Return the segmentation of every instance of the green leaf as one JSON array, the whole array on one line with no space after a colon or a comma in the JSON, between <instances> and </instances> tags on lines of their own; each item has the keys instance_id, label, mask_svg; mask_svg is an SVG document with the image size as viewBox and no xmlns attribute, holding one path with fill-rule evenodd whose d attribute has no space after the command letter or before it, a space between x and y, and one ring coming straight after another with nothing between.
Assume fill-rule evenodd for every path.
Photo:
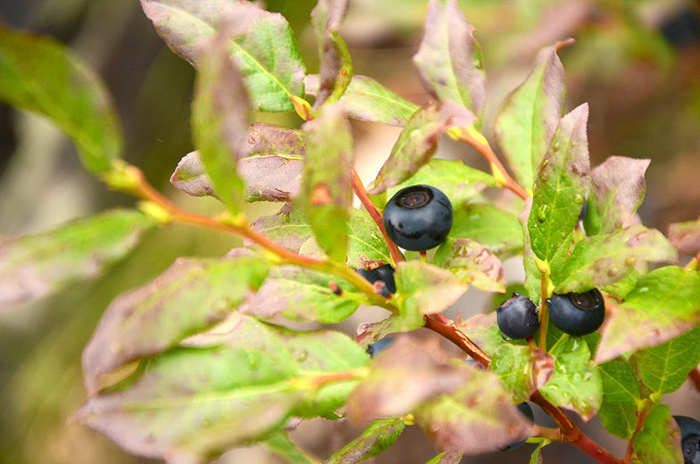
<instances>
[{"instance_id":1,"label":"green leaf","mask_svg":"<svg viewBox=\"0 0 700 464\"><path fill-rule=\"evenodd\" d=\"M448 239L437 249L433 259L433 264L450 271L463 282L484 291L504 293L506 286L502 264L500 260L491 252L481 245L469 239Z\"/></svg>"},{"instance_id":2,"label":"green leaf","mask_svg":"<svg viewBox=\"0 0 700 464\"><path fill-rule=\"evenodd\" d=\"M494 122L494 132L496 139L518 182L528 190L532 187L552 137L563 113L565 94L564 69L556 51L565 43L561 42L556 45L544 48L538 54L533 69L524 82L509 95L503 107Z\"/></svg>"},{"instance_id":3,"label":"green leaf","mask_svg":"<svg viewBox=\"0 0 700 464\"><path fill-rule=\"evenodd\" d=\"M677 261L677 252L660 232L654 229L648 229L640 224L609 234L605 234L587 237L575 244L569 255L561 266L553 267L551 277L555 285L555 293L579 292L595 288L600 288L623 279L633 271L642 271L647 269L647 263L667 261Z\"/></svg>"},{"instance_id":4,"label":"green leaf","mask_svg":"<svg viewBox=\"0 0 700 464\"><path fill-rule=\"evenodd\" d=\"M500 330L497 325L496 316L496 312L488 314L478 314L458 324L459 329L463 332L489 356L494 356L495 352L503 345L509 343L503 339Z\"/></svg>"},{"instance_id":5,"label":"green leaf","mask_svg":"<svg viewBox=\"0 0 700 464\"><path fill-rule=\"evenodd\" d=\"M319 0L310 15L316 39L318 54L320 62L319 79L319 85L314 108L319 108L324 102L335 103L342 96L351 81L353 73L353 68L350 56L346 45L338 33L339 26L348 8L348 0Z\"/></svg>"},{"instance_id":6,"label":"green leaf","mask_svg":"<svg viewBox=\"0 0 700 464\"><path fill-rule=\"evenodd\" d=\"M532 214L532 198L528 198L525 202L525 207L518 217L518 221L522 230L523 248L523 264L525 272L525 279L524 286L528 297L538 306L541 304L541 293L543 275L537 264L535 253L532 249L528 224L529 218ZM554 256L561 256L558 253Z\"/></svg>"},{"instance_id":7,"label":"green leaf","mask_svg":"<svg viewBox=\"0 0 700 464\"><path fill-rule=\"evenodd\" d=\"M283 459L287 464L320 464L318 460L309 455L294 444L290 439L287 433L284 432L273 435L264 442L262 444L266 449Z\"/></svg>"},{"instance_id":8,"label":"green leaf","mask_svg":"<svg viewBox=\"0 0 700 464\"><path fill-rule=\"evenodd\" d=\"M372 422L368 428L364 430L360 437L354 440L324 461L324 464L352 464L366 460L385 451L394 444L405 427L405 422L399 418L383 419Z\"/></svg>"},{"instance_id":9,"label":"green leaf","mask_svg":"<svg viewBox=\"0 0 700 464\"><path fill-rule=\"evenodd\" d=\"M539 443L537 447L532 453L530 459L530 464L542 464L541 452L542 448L543 448L551 443L551 441L546 439L545 439Z\"/></svg>"},{"instance_id":10,"label":"green leaf","mask_svg":"<svg viewBox=\"0 0 700 464\"><path fill-rule=\"evenodd\" d=\"M588 192L589 161L586 128L588 116L588 106L584 103L562 118L554 134L535 182L532 207L528 222L529 233L533 252L542 260L550 261L567 238L578 222L578 217Z\"/></svg>"},{"instance_id":11,"label":"green leaf","mask_svg":"<svg viewBox=\"0 0 700 464\"><path fill-rule=\"evenodd\" d=\"M261 258L253 256L239 256L225 259L179 259L154 281L120 296L111 303L83 353L83 371L88 392L94 393L100 388L102 376L111 372L127 363L143 357L158 354L176 345L184 338L204 330L225 319L255 291L260 287L268 272L268 265Z\"/></svg>"},{"instance_id":12,"label":"green leaf","mask_svg":"<svg viewBox=\"0 0 700 464\"><path fill-rule=\"evenodd\" d=\"M426 16L425 31L418 53L414 57L414 62L431 95L438 101L451 100L464 106L481 118L484 109L486 97L486 77L483 66L480 46L473 36L474 29L460 10L456 0L430 0Z\"/></svg>"},{"instance_id":13,"label":"green leaf","mask_svg":"<svg viewBox=\"0 0 700 464\"><path fill-rule=\"evenodd\" d=\"M251 226L253 229L263 234L283 247L296 253L300 252L301 248L308 244L315 241L311 228L305 219L303 212L300 208L295 208L289 203L283 206L278 213L270 216L264 216L260 217L253 222ZM253 242L244 242L246 246L252 246Z\"/></svg>"},{"instance_id":14,"label":"green leaf","mask_svg":"<svg viewBox=\"0 0 700 464\"><path fill-rule=\"evenodd\" d=\"M689 372L697 367L700 362L700 328L696 328L661 345L635 353L634 357L639 375L646 386L655 392L662 394L672 393L680 388L688 377Z\"/></svg>"},{"instance_id":15,"label":"green leaf","mask_svg":"<svg viewBox=\"0 0 700 464\"><path fill-rule=\"evenodd\" d=\"M409 178L395 186L388 189L386 194L389 198L403 188L419 184L425 184L438 187L450 200L454 208L459 208L475 198L487 187L493 187L497 185L494 177L482 171L467 166L463 161L459 160L432 159L419 169Z\"/></svg>"},{"instance_id":16,"label":"green leaf","mask_svg":"<svg viewBox=\"0 0 700 464\"><path fill-rule=\"evenodd\" d=\"M200 159L211 182L214 190L230 212L235 215L240 212L244 200L245 184L238 172L237 161L242 157L248 134L248 101L240 73L230 59L227 44L229 39L225 34L218 34L208 42L208 51L200 56L200 65L195 88L195 94L192 109L192 125L194 141L200 153Z\"/></svg>"},{"instance_id":17,"label":"green leaf","mask_svg":"<svg viewBox=\"0 0 700 464\"><path fill-rule=\"evenodd\" d=\"M686 222L674 223L669 226L668 237L671 243L682 253L689 255L697 255L700 251L700 221L690 221Z\"/></svg>"},{"instance_id":18,"label":"green leaf","mask_svg":"<svg viewBox=\"0 0 700 464\"><path fill-rule=\"evenodd\" d=\"M23 303L34 301L65 288L82 280L96 277L108 266L122 258L134 249L144 232L156 226L156 222L151 218L139 212L130 210L114 210L97 216L70 222L50 231L0 240L0 310Z\"/></svg>"},{"instance_id":19,"label":"green leaf","mask_svg":"<svg viewBox=\"0 0 700 464\"><path fill-rule=\"evenodd\" d=\"M602 403L603 391L601 376L597 367L590 360L591 354L588 344L580 338L562 334L554 343L548 342L548 353L555 358L555 371L547 384L540 388L541 394L549 401L556 406L575 411L586 421L595 416ZM552 336L557 332L551 328L547 336Z\"/></svg>"},{"instance_id":20,"label":"green leaf","mask_svg":"<svg viewBox=\"0 0 700 464\"><path fill-rule=\"evenodd\" d=\"M345 118L340 107L326 105L316 119L307 123L304 128L309 132L302 185L302 197L301 202L307 219L314 232L318 243L333 260L340 262L346 262L349 209L352 203L352 185L353 141L348 122Z\"/></svg>"},{"instance_id":21,"label":"green leaf","mask_svg":"<svg viewBox=\"0 0 700 464\"><path fill-rule=\"evenodd\" d=\"M647 159L636 159L612 156L591 171L591 194L589 198L587 211L584 221L586 232L590 235L612 232L627 225L641 204L643 200L646 189L644 174L651 160Z\"/></svg>"},{"instance_id":22,"label":"green leaf","mask_svg":"<svg viewBox=\"0 0 700 464\"><path fill-rule=\"evenodd\" d=\"M441 312L449 307L464 294L468 286L448 271L435 266L417 261L406 261L398 264L395 276L397 291L396 297L399 308L399 315L403 317L407 327L413 327L417 324L422 324L423 316L430 314Z\"/></svg>"},{"instance_id":23,"label":"green leaf","mask_svg":"<svg viewBox=\"0 0 700 464\"><path fill-rule=\"evenodd\" d=\"M451 452L443 452L433 458L424 464L460 464L463 455L461 453Z\"/></svg>"},{"instance_id":24,"label":"green leaf","mask_svg":"<svg viewBox=\"0 0 700 464\"><path fill-rule=\"evenodd\" d=\"M465 204L454 209L453 224L449 237L454 238L467 238L477 242L498 256L509 255L517 252L523 248L523 230L516 216L504 210L489 204Z\"/></svg>"},{"instance_id":25,"label":"green leaf","mask_svg":"<svg viewBox=\"0 0 700 464\"><path fill-rule=\"evenodd\" d=\"M303 166L302 159L289 158L273 155L258 156L243 158L238 163L238 172L246 187L245 197L247 201L262 201L287 202L297 195L300 189ZM205 171L197 151L194 151L182 158L170 179L171 184L187 194L193 196L212 196L219 197Z\"/></svg>"},{"instance_id":26,"label":"green leaf","mask_svg":"<svg viewBox=\"0 0 700 464\"><path fill-rule=\"evenodd\" d=\"M290 96L303 96L303 79L305 71L298 47L289 24L280 14L267 12L250 2L231 2L227 0L217 0L207 1L206 6L197 1L185 0L141 0L142 7L147 17L153 22L157 32L174 52L199 67L201 49L196 45L203 39L211 37L221 25L234 33L228 43L229 53L237 59L254 111L291 111L293 107Z\"/></svg>"},{"instance_id":27,"label":"green leaf","mask_svg":"<svg viewBox=\"0 0 700 464\"><path fill-rule=\"evenodd\" d=\"M669 407L665 405L657 405L647 416L642 429L635 437L633 442L636 455L643 463L668 464L679 464L683 463L680 432L676 423L669 411Z\"/></svg>"},{"instance_id":28,"label":"green leaf","mask_svg":"<svg viewBox=\"0 0 700 464\"><path fill-rule=\"evenodd\" d=\"M402 127L406 125L413 113L419 109L417 105L401 97L370 77L359 75L354 75L340 100L348 117L362 121L383 123L389 125ZM307 94L314 96L318 95L319 81L319 75L307 75L304 81Z\"/></svg>"},{"instance_id":29,"label":"green leaf","mask_svg":"<svg viewBox=\"0 0 700 464\"><path fill-rule=\"evenodd\" d=\"M517 403L527 401L533 393L548 382L552 375L555 367L554 358L539 348L534 348L528 345L514 345L504 342L493 354L489 368L499 376L503 385L511 390L513 401Z\"/></svg>"},{"instance_id":30,"label":"green leaf","mask_svg":"<svg viewBox=\"0 0 700 464\"><path fill-rule=\"evenodd\" d=\"M611 433L621 438L628 440L636 430L637 419L636 415L640 398L639 385L636 377L628 362L620 358L598 365L603 385L603 402L599 411L599 415L602 425Z\"/></svg>"},{"instance_id":31,"label":"green leaf","mask_svg":"<svg viewBox=\"0 0 700 464\"><path fill-rule=\"evenodd\" d=\"M428 163L436 150L440 136L450 127L470 127L476 120L474 114L450 101L438 103L432 103L422 107L412 115L391 151L391 154L382 167L374 182L374 187L368 192L373 195L379 194L399 184L415 174L422 166Z\"/></svg>"},{"instance_id":32,"label":"green leaf","mask_svg":"<svg viewBox=\"0 0 700 464\"><path fill-rule=\"evenodd\" d=\"M640 278L635 288L628 294L624 303L616 305L608 301L606 320L601 330L602 338L596 354L596 363L601 363L614 358L624 353L660 345L688 331L700 322L700 273L673 266L667 266L655 270Z\"/></svg>"},{"instance_id":33,"label":"green leaf","mask_svg":"<svg viewBox=\"0 0 700 464\"><path fill-rule=\"evenodd\" d=\"M99 77L82 62L80 58L59 42L51 38L19 31L0 24L0 101L45 115L61 128L76 145L80 159L85 169L93 173L103 173L110 170L112 161L120 156L123 146L122 133L108 91Z\"/></svg>"},{"instance_id":34,"label":"green leaf","mask_svg":"<svg viewBox=\"0 0 700 464\"><path fill-rule=\"evenodd\" d=\"M458 391L440 396L421 405L414 413L417 422L425 432L438 450L457 452L472 455L493 451L514 442L528 438L532 432L532 424L512 405L510 395L500 384L496 376L489 372L475 369L467 366L459 366L471 372L469 378Z\"/></svg>"},{"instance_id":35,"label":"green leaf","mask_svg":"<svg viewBox=\"0 0 700 464\"><path fill-rule=\"evenodd\" d=\"M401 316L392 315L377 322L367 323L363 323L358 326L357 332L355 338L356 342L366 347L370 344L392 333L404 331L409 331L417 329L423 326L423 321L419 321L415 326L407 328L404 327L404 320Z\"/></svg>"},{"instance_id":36,"label":"green leaf","mask_svg":"<svg viewBox=\"0 0 700 464\"><path fill-rule=\"evenodd\" d=\"M270 319L279 314L291 320L316 321L327 324L340 322L350 316L364 300L363 296L359 293L348 283L326 274L301 268L297 266L286 265L273 268L261 288L240 307L240 312L253 315L257 318ZM336 295L331 288L331 282L335 282L342 290L342 295Z\"/></svg>"},{"instance_id":37,"label":"green leaf","mask_svg":"<svg viewBox=\"0 0 700 464\"><path fill-rule=\"evenodd\" d=\"M272 437L283 429L290 417L326 416L345 402L348 394L357 384L357 378L369 361L369 356L350 338L340 333L329 331L298 333L236 315L228 332L204 334L191 338L188 345L143 361L142 367L129 380L89 398L72 418L107 436L131 453L154 458L193 462L211 459L232 447L243 446Z\"/></svg>"},{"instance_id":38,"label":"green leaf","mask_svg":"<svg viewBox=\"0 0 700 464\"><path fill-rule=\"evenodd\" d=\"M368 261L382 261L385 263L391 263L390 253L385 240L378 226L366 211L353 208L350 211L350 219L348 223L348 259L347 264L355 268L360 268Z\"/></svg>"}]
</instances>

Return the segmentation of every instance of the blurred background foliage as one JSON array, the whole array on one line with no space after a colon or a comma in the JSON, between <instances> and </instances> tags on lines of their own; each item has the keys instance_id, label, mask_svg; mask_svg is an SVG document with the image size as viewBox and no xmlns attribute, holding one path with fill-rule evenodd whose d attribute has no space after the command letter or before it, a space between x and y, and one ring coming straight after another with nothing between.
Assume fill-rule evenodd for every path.
<instances>
[{"instance_id":1,"label":"blurred background foliage","mask_svg":"<svg viewBox=\"0 0 700 464\"><path fill-rule=\"evenodd\" d=\"M669 223L698 217L700 200L700 3L680 0L462 0L462 4L484 52L490 96L486 116L488 126L507 94L526 77L537 49L572 36L577 42L559 52L566 70L569 109L587 100L591 109L589 132L591 157L594 165L611 155L653 159L647 178L647 196L640 213L644 222L665 232ZM133 463L150 461L126 455L105 439L65 420L84 398L79 356L109 302L118 294L154 278L179 256L218 256L241 243L237 239L212 232L173 227L149 234L132 256L112 268L106 275L43 301L0 314L0 462L36 464ZM126 134L126 160L141 167L154 184L184 206L210 214L220 210L215 200L186 198L169 185L168 178L181 157L191 150L189 112L194 73L188 63L172 54L155 32L136 0L7 0L0 3L0 20L14 26L48 34L67 44L103 77L112 93ZM0 104L0 235L6 236L38 230L119 205L133 205L132 198L110 192L80 168L72 144L45 119ZM410 62L421 36L427 0L353 0L341 33L348 43L357 74L369 75L416 104L429 100ZM361 177L371 180L389 152L398 130L355 122L356 145ZM316 0L268 0L267 9L284 14L296 32L309 73L317 71L317 59L308 17ZM353 430L341 425L312 421L294 438L321 457L353 438ZM407 431L390 452L377 458L377 462L425 462L435 453L418 431ZM686 387L671 398L672 412L698 416L697 396ZM544 451L545 462L591 462L570 447L553 445ZM469 147L444 141L441 156L462 157L475 166L485 166ZM229 453L220 462L277 462L257 449ZM506 455L471 458L463 462L527 462L532 445ZM292 126L301 124L295 114L255 115L256 119ZM483 310L483 298L470 291L462 305L470 311ZM623 444L593 428L592 434L620 453ZM249 212L251 217L275 211L275 205L255 204ZM366 312L343 327L351 333Z\"/></svg>"}]
</instances>

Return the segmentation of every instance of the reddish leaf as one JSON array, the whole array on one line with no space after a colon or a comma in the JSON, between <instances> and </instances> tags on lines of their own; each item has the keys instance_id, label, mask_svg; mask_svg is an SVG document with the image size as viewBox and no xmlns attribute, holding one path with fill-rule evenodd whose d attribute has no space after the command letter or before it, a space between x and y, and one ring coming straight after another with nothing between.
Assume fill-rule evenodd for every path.
<instances>
[{"instance_id":1,"label":"reddish leaf","mask_svg":"<svg viewBox=\"0 0 700 464\"><path fill-rule=\"evenodd\" d=\"M433 263L444 269L449 270L463 282L471 285L483 291L504 293L506 286L502 264L500 260L490 251L481 245L469 239L463 238L449 239L439 247L434 256Z\"/></svg>"},{"instance_id":2,"label":"reddish leaf","mask_svg":"<svg viewBox=\"0 0 700 464\"><path fill-rule=\"evenodd\" d=\"M318 109L332 94L336 94L336 99L340 97L352 79L352 67L347 48L337 32L348 6L348 0L319 0L311 13L311 18L314 28L320 60L319 86L314 107Z\"/></svg>"},{"instance_id":3,"label":"reddish leaf","mask_svg":"<svg viewBox=\"0 0 700 464\"><path fill-rule=\"evenodd\" d=\"M668 237L672 244L682 253L689 255L697 255L700 251L700 221L687 221L689 222L674 223L669 226Z\"/></svg>"}]
</instances>

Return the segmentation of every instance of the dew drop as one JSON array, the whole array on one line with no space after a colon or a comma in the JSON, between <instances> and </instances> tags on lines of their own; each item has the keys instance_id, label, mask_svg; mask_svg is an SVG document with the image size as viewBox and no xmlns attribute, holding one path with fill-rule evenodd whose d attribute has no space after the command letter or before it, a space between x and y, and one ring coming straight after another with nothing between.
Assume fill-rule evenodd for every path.
<instances>
[{"instance_id":1,"label":"dew drop","mask_svg":"<svg viewBox=\"0 0 700 464\"><path fill-rule=\"evenodd\" d=\"M647 287L643 287L638 290L639 293L645 293L649 291L649 288Z\"/></svg>"},{"instance_id":2,"label":"dew drop","mask_svg":"<svg viewBox=\"0 0 700 464\"><path fill-rule=\"evenodd\" d=\"M537 218L540 222L544 222L547 217L549 210L549 206L545 204L538 209L537 214Z\"/></svg>"}]
</instances>

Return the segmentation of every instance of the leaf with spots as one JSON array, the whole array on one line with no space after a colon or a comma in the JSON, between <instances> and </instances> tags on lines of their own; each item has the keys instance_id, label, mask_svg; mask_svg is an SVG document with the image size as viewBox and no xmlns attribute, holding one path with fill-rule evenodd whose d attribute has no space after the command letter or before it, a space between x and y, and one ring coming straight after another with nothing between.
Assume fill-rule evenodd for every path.
<instances>
[{"instance_id":1,"label":"leaf with spots","mask_svg":"<svg viewBox=\"0 0 700 464\"><path fill-rule=\"evenodd\" d=\"M679 389L688 377L688 373L697 367L700 362L700 328L696 328L686 333L658 346L635 353L633 357L636 363L637 371L645 385L655 392L662 394L671 393Z\"/></svg>"},{"instance_id":2,"label":"leaf with spots","mask_svg":"<svg viewBox=\"0 0 700 464\"><path fill-rule=\"evenodd\" d=\"M166 351L190 335L207 329L226 318L254 292L260 287L268 272L268 265L261 258L253 256L241 256L236 258L216 259L179 259L154 281L120 296L109 305L83 354L82 363L86 386L89 392L94 393L102 386L102 377L129 362Z\"/></svg>"},{"instance_id":3,"label":"leaf with spots","mask_svg":"<svg viewBox=\"0 0 700 464\"><path fill-rule=\"evenodd\" d=\"M494 122L494 132L496 140L520 185L527 189L532 187L543 159L556 128L563 113L565 93L564 70L556 51L569 42L562 42L542 49L537 56L534 67L524 82L510 94Z\"/></svg>"},{"instance_id":4,"label":"leaf with spots","mask_svg":"<svg viewBox=\"0 0 700 464\"><path fill-rule=\"evenodd\" d=\"M10 237L0 240L0 310L24 303L35 301L83 280L97 277L108 266L126 256L135 248L143 234L157 225L153 219L137 211L129 210L114 210L99 215L70 222L50 231L15 237Z\"/></svg>"},{"instance_id":5,"label":"leaf with spots","mask_svg":"<svg viewBox=\"0 0 700 464\"><path fill-rule=\"evenodd\" d=\"M91 397L73 414L72 419L85 425L115 441L128 452L153 459L166 459L172 462L199 462L212 459L231 448L269 439L284 430L291 417L331 416L334 410L343 405L365 371L370 358L351 338L335 331L297 332L263 323L236 313L227 330L198 335L187 340L179 347L142 361L141 366L127 380Z\"/></svg>"},{"instance_id":6,"label":"leaf with spots","mask_svg":"<svg viewBox=\"0 0 700 464\"><path fill-rule=\"evenodd\" d=\"M224 21L232 33L228 45L230 55L236 58L254 109L260 111L289 111L293 109L291 96L301 97L303 93L303 80L305 70L295 38L289 25L282 15L265 11L251 1L209 0L205 2L198 0L141 0L141 5L146 15L153 23L158 33L175 53L199 67L202 50L198 45L202 40L213 36Z\"/></svg>"},{"instance_id":7,"label":"leaf with spots","mask_svg":"<svg viewBox=\"0 0 700 464\"><path fill-rule=\"evenodd\" d=\"M351 81L353 73L351 58L345 43L338 33L341 22L346 13L348 6L348 0L319 0L310 15L316 40L319 59L320 60L319 83L314 108L319 108L324 102L335 103L342 96Z\"/></svg>"},{"instance_id":8,"label":"leaf with spots","mask_svg":"<svg viewBox=\"0 0 700 464\"><path fill-rule=\"evenodd\" d=\"M513 401L517 403L527 401L533 393L548 382L554 371L554 358L541 349L527 345L516 345L504 343L493 353L489 368L499 376L503 385L511 390Z\"/></svg>"},{"instance_id":9,"label":"leaf with spots","mask_svg":"<svg viewBox=\"0 0 700 464\"><path fill-rule=\"evenodd\" d=\"M688 270L675 266L667 266L655 270L641 277L636 286L627 296L622 304L614 304L609 299L606 303L606 319L601 329L602 337L596 355L596 363L601 363L625 353L660 345L690 330L700 323L700 275L695 271Z\"/></svg>"},{"instance_id":10,"label":"leaf with spots","mask_svg":"<svg viewBox=\"0 0 700 464\"><path fill-rule=\"evenodd\" d=\"M491 252L480 244L469 239L447 239L437 250L433 259L433 264L450 271L462 281L483 291L504 293L506 285L501 261Z\"/></svg>"},{"instance_id":11,"label":"leaf with spots","mask_svg":"<svg viewBox=\"0 0 700 464\"><path fill-rule=\"evenodd\" d=\"M422 78L433 98L440 101L451 100L470 110L481 119L486 101L486 77L483 66L480 46L473 36L474 29L460 10L456 0L430 0L425 23L425 32L418 52L414 57L414 62Z\"/></svg>"},{"instance_id":12,"label":"leaf with spots","mask_svg":"<svg viewBox=\"0 0 700 464\"><path fill-rule=\"evenodd\" d=\"M603 426L611 433L626 440L630 439L636 428L637 420L637 411L640 398L639 384L634 372L627 361L620 357L599 366L603 387L603 402L599 411L599 417Z\"/></svg>"},{"instance_id":13,"label":"leaf with spots","mask_svg":"<svg viewBox=\"0 0 700 464\"><path fill-rule=\"evenodd\" d=\"M555 132L535 181L531 214L528 219L528 228L532 250L536 256L545 261L551 260L577 224L580 211L588 192L589 182L589 160L586 128L588 116L588 106L584 104L575 109L562 118Z\"/></svg>"},{"instance_id":14,"label":"leaf with spots","mask_svg":"<svg viewBox=\"0 0 700 464\"><path fill-rule=\"evenodd\" d=\"M592 170L591 177L591 193L589 197L584 223L586 231L589 235L609 233L626 226L641 204L646 191L645 174L651 160L647 159L636 159L613 156Z\"/></svg>"},{"instance_id":15,"label":"leaf with spots","mask_svg":"<svg viewBox=\"0 0 700 464\"><path fill-rule=\"evenodd\" d=\"M324 461L324 464L352 464L369 459L383 452L394 444L404 429L406 424L403 419L397 418L391 419L381 419L373 421L368 428L364 430L361 436L351 442Z\"/></svg>"}]
</instances>

